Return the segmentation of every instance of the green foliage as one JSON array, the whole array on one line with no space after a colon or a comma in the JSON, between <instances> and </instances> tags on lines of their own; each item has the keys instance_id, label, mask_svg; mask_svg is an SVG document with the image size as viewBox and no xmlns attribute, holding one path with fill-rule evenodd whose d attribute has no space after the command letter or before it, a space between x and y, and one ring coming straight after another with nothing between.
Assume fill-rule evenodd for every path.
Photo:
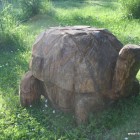
<instances>
[{"instance_id":1,"label":"green foliage","mask_svg":"<svg viewBox=\"0 0 140 140\"><path fill-rule=\"evenodd\" d=\"M18 34L16 29L17 27L17 22L13 14L13 9L12 5L8 4L7 4L5 5L4 5L2 10L0 12L0 50L13 50L17 49L14 47L17 46L19 47L19 43L20 39L19 34Z\"/></svg>"},{"instance_id":2,"label":"green foliage","mask_svg":"<svg viewBox=\"0 0 140 140\"><path fill-rule=\"evenodd\" d=\"M57 1L52 3L52 5L47 5L43 4L44 8L54 10L55 14L40 14L35 16L28 21L20 24L17 21L22 13L18 14L14 12L17 7L13 9L12 5L8 5L4 7L1 13L0 31L0 35L5 35L6 32L11 37L5 37L5 39L1 39L0 48L6 48L11 51L0 51L0 140L71 140L122 140L126 137L131 140L139 139L138 135L129 136L128 132L140 132L140 128L138 124L140 113L140 96L122 100L101 112L90 114L90 124L83 126L75 126L75 119L72 114L66 114L56 110L54 114L54 108L51 108L49 104L46 108L44 99L42 98L39 106L34 106L27 108L20 107L18 91L21 78L26 71L28 71L28 66L31 55L31 47L36 37L39 33L50 27L54 26L87 25L109 29L115 35L125 44L129 43L140 44L140 38L139 34L140 30L140 25L138 20L122 18L122 14L119 8L119 3L106 2L105 0L95 1L90 1L86 3L81 3L74 1ZM30 48L23 51L21 46L30 46ZM140 80L140 70L136 77ZM12 50L9 49L13 46Z\"/></svg>"},{"instance_id":3,"label":"green foliage","mask_svg":"<svg viewBox=\"0 0 140 140\"><path fill-rule=\"evenodd\" d=\"M87 1L89 0L73 0L73 2L82 2ZM58 1L64 2L69 0L60 0ZM58 0L50 0L52 1L56 1L57 3Z\"/></svg>"},{"instance_id":4,"label":"green foliage","mask_svg":"<svg viewBox=\"0 0 140 140\"><path fill-rule=\"evenodd\" d=\"M47 13L52 12L51 9L52 11L51 7L52 7L50 2L47 0L18 0L4 0L0 1L0 31L6 31L8 29L9 31L10 27L12 29L18 26L20 24L18 23L24 22L29 20L29 18L33 17L35 15L39 14L39 12L43 13Z\"/></svg>"},{"instance_id":5,"label":"green foliage","mask_svg":"<svg viewBox=\"0 0 140 140\"><path fill-rule=\"evenodd\" d=\"M42 5L41 4L42 0L20 0L19 2L22 10L23 12L24 19L25 18L29 18L39 13Z\"/></svg>"},{"instance_id":6,"label":"green foliage","mask_svg":"<svg viewBox=\"0 0 140 140\"><path fill-rule=\"evenodd\" d=\"M140 70L137 75L137 78L140 82Z\"/></svg>"},{"instance_id":7,"label":"green foliage","mask_svg":"<svg viewBox=\"0 0 140 140\"><path fill-rule=\"evenodd\" d=\"M127 16L130 17L136 18L140 18L140 0L120 0L121 3L124 11L125 11Z\"/></svg>"},{"instance_id":8,"label":"green foliage","mask_svg":"<svg viewBox=\"0 0 140 140\"><path fill-rule=\"evenodd\" d=\"M3 6L2 10L0 12L0 30L1 32L5 32L6 31L10 29L8 28L15 28L16 22L15 18L14 17L11 13L13 12L13 8L12 5L8 4L10 5Z\"/></svg>"}]
</instances>

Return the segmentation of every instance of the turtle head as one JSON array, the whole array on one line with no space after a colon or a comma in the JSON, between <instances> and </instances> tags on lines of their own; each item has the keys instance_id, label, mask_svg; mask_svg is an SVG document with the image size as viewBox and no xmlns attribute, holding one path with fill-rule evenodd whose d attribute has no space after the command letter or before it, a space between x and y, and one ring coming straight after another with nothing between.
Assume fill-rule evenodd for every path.
<instances>
[{"instance_id":1,"label":"turtle head","mask_svg":"<svg viewBox=\"0 0 140 140\"><path fill-rule=\"evenodd\" d=\"M114 75L112 84L112 88L114 92L113 94L118 94L120 98L121 97L125 97L128 96L132 94L138 94L139 92L139 83L137 79L136 81L136 75L138 72L140 68L140 46L136 45L135 45L130 44L126 45L120 50L118 58L116 63ZM136 92L138 93L133 93ZM134 90L135 88L135 92Z\"/></svg>"}]
</instances>

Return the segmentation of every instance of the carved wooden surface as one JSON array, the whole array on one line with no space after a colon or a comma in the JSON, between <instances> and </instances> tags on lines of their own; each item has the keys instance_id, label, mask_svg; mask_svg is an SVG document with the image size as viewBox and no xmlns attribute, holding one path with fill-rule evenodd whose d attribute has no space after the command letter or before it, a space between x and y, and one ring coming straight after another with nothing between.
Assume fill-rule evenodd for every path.
<instances>
[{"instance_id":1,"label":"carved wooden surface","mask_svg":"<svg viewBox=\"0 0 140 140\"><path fill-rule=\"evenodd\" d=\"M56 108L60 109L64 111L74 111L77 119L77 123L81 123L87 120L88 115L90 111L94 111L102 108L111 101L133 94L132 90L137 89L134 91L139 92L139 84L135 78L137 73L140 68L140 46L134 45L128 45L124 47L120 41L112 34L108 30L104 29L100 29L94 28L87 26L75 26L71 27L55 27L48 30L39 35L37 39L33 46L32 55L32 59L30 63L30 72L26 73L24 77L21 82L20 91L21 104L24 106L31 104L35 101L37 101L40 99L40 95L44 95L52 104Z\"/></svg>"}]
</instances>

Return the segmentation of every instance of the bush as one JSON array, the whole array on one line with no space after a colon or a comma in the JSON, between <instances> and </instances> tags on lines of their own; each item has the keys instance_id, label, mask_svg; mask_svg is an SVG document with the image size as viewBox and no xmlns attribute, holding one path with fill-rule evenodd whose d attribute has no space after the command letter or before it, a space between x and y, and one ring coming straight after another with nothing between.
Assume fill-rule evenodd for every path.
<instances>
[{"instance_id":1,"label":"bush","mask_svg":"<svg viewBox=\"0 0 140 140\"><path fill-rule=\"evenodd\" d=\"M140 18L140 0L120 0L121 3L124 11L125 11L127 16L130 17L136 18L136 19Z\"/></svg>"},{"instance_id":2,"label":"bush","mask_svg":"<svg viewBox=\"0 0 140 140\"><path fill-rule=\"evenodd\" d=\"M20 23L27 20L31 17L39 13L40 11L43 12L44 12L43 10L47 7L42 7L47 5L48 0L11 0L0 0L0 51L5 51L21 49L25 49L26 43L23 39L25 36L23 32L22 31L23 27L20 26ZM47 8L48 10L48 7Z\"/></svg>"},{"instance_id":3,"label":"bush","mask_svg":"<svg viewBox=\"0 0 140 140\"><path fill-rule=\"evenodd\" d=\"M20 0L19 2L22 10L23 12L24 19L25 18L29 18L39 13L41 8L42 2L41 0Z\"/></svg>"},{"instance_id":4,"label":"bush","mask_svg":"<svg viewBox=\"0 0 140 140\"><path fill-rule=\"evenodd\" d=\"M17 22L16 18L13 14L13 9L12 5L8 4L4 4L1 11L0 12L0 51L3 51L16 50L23 45L21 42L22 39L21 36L17 30Z\"/></svg>"}]
</instances>

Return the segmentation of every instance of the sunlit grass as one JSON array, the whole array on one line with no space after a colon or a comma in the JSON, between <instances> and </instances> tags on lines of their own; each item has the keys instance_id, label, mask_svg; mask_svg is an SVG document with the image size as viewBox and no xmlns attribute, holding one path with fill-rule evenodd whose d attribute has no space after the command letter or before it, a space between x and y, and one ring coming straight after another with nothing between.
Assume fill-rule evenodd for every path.
<instances>
[{"instance_id":1,"label":"sunlit grass","mask_svg":"<svg viewBox=\"0 0 140 140\"><path fill-rule=\"evenodd\" d=\"M95 140L120 140L126 137L130 139L139 139L138 136L128 136L128 132L140 132L139 124L140 108L140 96L127 99L123 99L116 104L105 110L96 114L90 114L90 123L85 126L81 126L77 127L75 124L75 119L72 114L67 114L57 111L56 110L54 114L54 109L50 107L45 107L45 103L43 97L39 106L33 106L29 108L25 109L20 106L19 97L19 86L21 78L25 72L29 70L29 63L31 56L31 51L32 45L38 34L48 28L54 26L86 25L102 28L107 28L116 35L123 44L131 43L140 44L140 27L139 20L129 20L124 17L119 5L116 1L108 0L109 2L101 0L101 1L76 2L68 1L57 1L53 2L50 8L51 11L46 14L41 14L34 17L19 26L16 31L20 34L22 39L21 43L25 42L24 43L24 49L19 48L16 46L18 49L5 52L0 52L0 140L25 140L29 139L38 140L59 140L57 139L66 140ZM137 77L140 81L140 71L137 75Z\"/></svg>"},{"instance_id":2,"label":"sunlit grass","mask_svg":"<svg viewBox=\"0 0 140 140\"><path fill-rule=\"evenodd\" d=\"M139 80L140 82L140 70L137 75L137 77Z\"/></svg>"}]
</instances>

